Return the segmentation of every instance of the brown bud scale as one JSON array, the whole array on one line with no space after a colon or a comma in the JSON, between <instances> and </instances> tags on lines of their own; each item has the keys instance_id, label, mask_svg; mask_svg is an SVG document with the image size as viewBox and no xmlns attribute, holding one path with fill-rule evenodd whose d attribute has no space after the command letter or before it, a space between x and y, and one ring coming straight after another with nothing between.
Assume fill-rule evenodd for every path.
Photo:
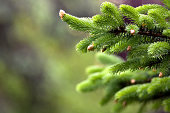
<instances>
[{"instance_id":1,"label":"brown bud scale","mask_svg":"<svg viewBox=\"0 0 170 113\"><path fill-rule=\"evenodd\" d=\"M130 51L131 50L131 46L128 46L127 49L127 51Z\"/></svg>"},{"instance_id":2,"label":"brown bud scale","mask_svg":"<svg viewBox=\"0 0 170 113\"><path fill-rule=\"evenodd\" d=\"M131 29L130 31L131 35L134 35L135 34L135 30Z\"/></svg>"},{"instance_id":3,"label":"brown bud scale","mask_svg":"<svg viewBox=\"0 0 170 113\"><path fill-rule=\"evenodd\" d=\"M161 71L159 74L159 77L163 77L163 73Z\"/></svg>"},{"instance_id":4,"label":"brown bud scale","mask_svg":"<svg viewBox=\"0 0 170 113\"><path fill-rule=\"evenodd\" d=\"M134 84L136 82L135 79L131 79L131 84Z\"/></svg>"},{"instance_id":5,"label":"brown bud scale","mask_svg":"<svg viewBox=\"0 0 170 113\"><path fill-rule=\"evenodd\" d=\"M64 14L65 16L65 11L64 10L60 10L59 15L62 20L63 18Z\"/></svg>"},{"instance_id":6,"label":"brown bud scale","mask_svg":"<svg viewBox=\"0 0 170 113\"><path fill-rule=\"evenodd\" d=\"M94 50L94 45L89 45L87 48L87 50L92 51Z\"/></svg>"}]
</instances>

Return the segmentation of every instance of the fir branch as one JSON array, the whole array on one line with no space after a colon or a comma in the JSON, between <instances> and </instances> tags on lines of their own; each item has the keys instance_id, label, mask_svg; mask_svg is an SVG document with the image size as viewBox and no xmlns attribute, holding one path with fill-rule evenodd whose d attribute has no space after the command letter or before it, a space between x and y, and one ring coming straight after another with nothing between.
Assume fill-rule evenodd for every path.
<instances>
[{"instance_id":1,"label":"fir branch","mask_svg":"<svg viewBox=\"0 0 170 113\"><path fill-rule=\"evenodd\" d=\"M102 50L103 52L111 54L115 53L119 53L123 51L128 51L127 61L123 61L115 56L111 56L103 54L102 53L97 55L97 59L102 63L102 66L91 66L85 71L89 74L88 79L78 84L77 89L80 92L86 92L93 91L99 88L105 88L105 95L101 101L101 105L104 105L113 98L114 98L117 104L114 110L119 111L128 104L135 102L147 103L151 101L160 101L166 110L170 111L168 108L169 106L170 80L170 70L170 22L169 24L170 13L168 4L168 0L163 0L166 6L166 8L160 5L154 4L149 4L140 6L136 8L128 5L120 5L119 10L115 4L107 2L102 3L100 10L101 14L93 16L92 18L78 18L68 14L61 10L59 16L60 14L61 19L67 23L73 29L80 31L88 32L90 35L89 37L84 39L77 44L76 49L81 52L96 51ZM124 15L131 20L130 24L123 21Z\"/></svg>"}]
</instances>

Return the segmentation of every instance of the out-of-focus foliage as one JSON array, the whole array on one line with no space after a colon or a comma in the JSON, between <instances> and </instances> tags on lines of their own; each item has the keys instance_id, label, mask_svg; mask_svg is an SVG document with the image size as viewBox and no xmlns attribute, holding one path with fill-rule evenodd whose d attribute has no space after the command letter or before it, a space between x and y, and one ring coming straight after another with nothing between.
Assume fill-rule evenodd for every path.
<instances>
[{"instance_id":1,"label":"out-of-focus foliage","mask_svg":"<svg viewBox=\"0 0 170 113\"><path fill-rule=\"evenodd\" d=\"M75 89L76 84L84 78L84 68L88 65L93 63L93 55L77 55L74 50L74 46L78 37L81 35L87 35L77 32L68 31L66 25L65 25L59 21L58 12L61 7L67 10L71 10L78 16L91 16L94 12L95 9L98 4L97 0L92 1L90 0L35 0L1 0L0 3L0 113L93 113L107 113L111 111L107 107L103 109L96 103L98 96L94 95L90 98L85 98L89 95L79 95Z\"/></svg>"}]
</instances>

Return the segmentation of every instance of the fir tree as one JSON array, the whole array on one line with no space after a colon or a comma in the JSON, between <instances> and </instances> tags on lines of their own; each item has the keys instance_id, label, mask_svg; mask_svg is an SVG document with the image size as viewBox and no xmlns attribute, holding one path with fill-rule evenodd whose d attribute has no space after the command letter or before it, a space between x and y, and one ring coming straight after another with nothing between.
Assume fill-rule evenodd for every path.
<instances>
[{"instance_id":1,"label":"fir tree","mask_svg":"<svg viewBox=\"0 0 170 113\"><path fill-rule=\"evenodd\" d=\"M135 8L131 6L122 4L118 7L110 2L106 2L102 3L100 8L101 14L96 15L91 18L79 18L66 13L62 10L60 10L59 14L62 20L68 24L72 29L89 33L89 37L85 38L76 45L76 50L80 52L84 53L92 51L100 51L104 53L97 53L97 59L101 62L101 66L96 65L88 67L87 69L88 79L82 82L77 85L77 91L82 92L86 92L93 91L99 88L104 88L105 92L105 96L104 96L99 104L104 105L110 101L110 100L114 100L116 104L114 105L115 111L120 112L123 108L132 103L137 102L142 103L141 108L138 112L141 112L145 105L151 102L159 107L164 107L164 111L170 111L170 43L170 22L169 24L170 16L170 5L169 0L164 0L163 2L165 6L154 4L148 4L140 6ZM127 50L128 53L126 61L114 55L113 55ZM125 22L123 18L127 18L132 21L129 23Z\"/></svg>"}]
</instances>

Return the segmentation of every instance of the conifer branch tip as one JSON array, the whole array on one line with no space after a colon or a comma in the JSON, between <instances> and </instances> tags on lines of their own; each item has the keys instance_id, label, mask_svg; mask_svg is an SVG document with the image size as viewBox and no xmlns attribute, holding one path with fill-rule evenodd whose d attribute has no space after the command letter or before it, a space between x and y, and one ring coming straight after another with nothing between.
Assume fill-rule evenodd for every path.
<instances>
[{"instance_id":1,"label":"conifer branch tip","mask_svg":"<svg viewBox=\"0 0 170 113\"><path fill-rule=\"evenodd\" d=\"M60 18L63 19L63 16L66 14L64 10L60 10L59 13Z\"/></svg>"}]
</instances>

